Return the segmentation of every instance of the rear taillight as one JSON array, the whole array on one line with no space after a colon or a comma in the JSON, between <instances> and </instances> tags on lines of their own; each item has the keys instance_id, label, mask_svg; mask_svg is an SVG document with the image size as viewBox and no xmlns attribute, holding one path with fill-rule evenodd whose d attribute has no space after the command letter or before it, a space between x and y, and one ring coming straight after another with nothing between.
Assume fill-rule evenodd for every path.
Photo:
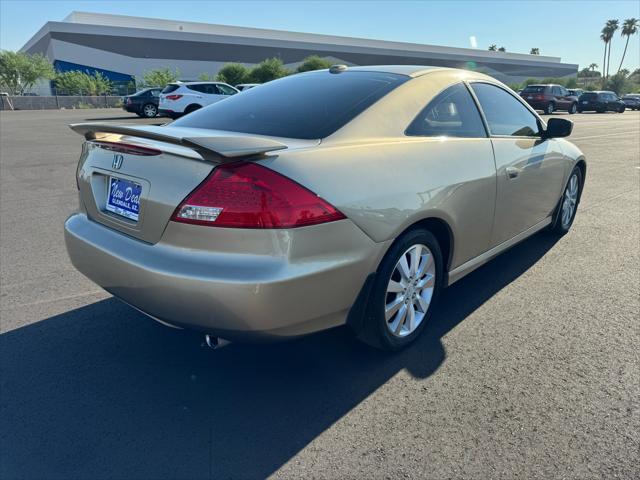
<instances>
[{"instance_id":1,"label":"rear taillight","mask_svg":"<svg viewBox=\"0 0 640 480\"><path fill-rule=\"evenodd\" d=\"M183 95L174 94L172 95L167 95L164 97L168 100L177 100L181 98L182 98Z\"/></svg>"},{"instance_id":2,"label":"rear taillight","mask_svg":"<svg viewBox=\"0 0 640 480\"><path fill-rule=\"evenodd\" d=\"M95 140L91 142L91 144L100 148L120 153L144 156L151 156L160 155L162 151L152 148L130 144L117 142Z\"/></svg>"},{"instance_id":3,"label":"rear taillight","mask_svg":"<svg viewBox=\"0 0 640 480\"><path fill-rule=\"evenodd\" d=\"M175 211L172 220L178 222L221 227L267 229L302 227L344 219L344 215L320 197L294 181L265 167L252 163L236 163L217 167L210 176L191 193Z\"/></svg>"},{"instance_id":4,"label":"rear taillight","mask_svg":"<svg viewBox=\"0 0 640 480\"><path fill-rule=\"evenodd\" d=\"M538 94L534 96L534 99L537 100L544 100L544 95L540 94Z\"/></svg>"}]
</instances>

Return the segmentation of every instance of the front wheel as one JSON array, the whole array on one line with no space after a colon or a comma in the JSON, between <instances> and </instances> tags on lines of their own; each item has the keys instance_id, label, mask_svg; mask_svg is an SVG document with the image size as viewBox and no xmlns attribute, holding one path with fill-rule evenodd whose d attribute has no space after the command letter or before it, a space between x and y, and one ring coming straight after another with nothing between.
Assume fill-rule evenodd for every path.
<instances>
[{"instance_id":1,"label":"front wheel","mask_svg":"<svg viewBox=\"0 0 640 480\"><path fill-rule=\"evenodd\" d=\"M568 111L569 114L575 114L578 110L577 104L576 103L572 103Z\"/></svg>"},{"instance_id":2,"label":"front wheel","mask_svg":"<svg viewBox=\"0 0 640 480\"><path fill-rule=\"evenodd\" d=\"M624 113L625 109L625 107L623 106L619 108L618 113Z\"/></svg>"},{"instance_id":3,"label":"front wheel","mask_svg":"<svg viewBox=\"0 0 640 480\"><path fill-rule=\"evenodd\" d=\"M410 231L401 236L386 254L379 267L375 278L366 309L364 331L360 339L373 346L385 350L398 350L407 346L419 336L429 319L443 284L443 261L439 243L430 231L420 229Z\"/></svg>"},{"instance_id":4,"label":"front wheel","mask_svg":"<svg viewBox=\"0 0 640 480\"><path fill-rule=\"evenodd\" d=\"M550 229L553 232L560 235L566 234L570 229L575 218L583 184L582 172L578 166L575 166L570 176L562 196L557 207L553 222Z\"/></svg>"}]
</instances>

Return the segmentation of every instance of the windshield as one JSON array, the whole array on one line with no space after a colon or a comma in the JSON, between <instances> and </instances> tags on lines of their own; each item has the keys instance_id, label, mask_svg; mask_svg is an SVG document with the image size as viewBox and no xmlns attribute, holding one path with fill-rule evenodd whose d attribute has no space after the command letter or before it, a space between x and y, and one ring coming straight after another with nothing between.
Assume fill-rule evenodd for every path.
<instances>
[{"instance_id":1,"label":"windshield","mask_svg":"<svg viewBox=\"0 0 640 480\"><path fill-rule=\"evenodd\" d=\"M409 79L408 76L375 72L343 72L335 75L325 70L294 75L270 82L219 102L197 111L173 123L173 126L213 129L282 137L305 139L315 139L327 137L392 90Z\"/></svg>"}]
</instances>

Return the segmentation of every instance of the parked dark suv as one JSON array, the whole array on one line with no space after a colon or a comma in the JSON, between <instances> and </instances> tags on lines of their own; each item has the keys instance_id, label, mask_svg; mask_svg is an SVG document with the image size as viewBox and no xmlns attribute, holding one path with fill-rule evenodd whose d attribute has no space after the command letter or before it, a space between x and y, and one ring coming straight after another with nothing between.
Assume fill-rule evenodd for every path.
<instances>
[{"instance_id":1,"label":"parked dark suv","mask_svg":"<svg viewBox=\"0 0 640 480\"><path fill-rule=\"evenodd\" d=\"M141 117L151 118L155 117L158 113L159 95L162 89L160 88L148 88L135 93L135 94L123 97L123 109L128 112L135 113Z\"/></svg>"},{"instance_id":2,"label":"parked dark suv","mask_svg":"<svg viewBox=\"0 0 640 480\"><path fill-rule=\"evenodd\" d=\"M547 114L551 114L555 111L560 110L566 111L571 114L575 114L578 109L578 97L571 95L569 91L564 87L560 85L548 84L543 85L530 85L526 87L521 91L520 95L533 109L540 110Z\"/></svg>"},{"instance_id":3,"label":"parked dark suv","mask_svg":"<svg viewBox=\"0 0 640 480\"><path fill-rule=\"evenodd\" d=\"M578 110L579 112L590 111L595 111L599 113L603 113L607 111L612 111L620 113L624 112L626 107L625 103L613 92L609 91L594 91L592 92L586 92L580 96Z\"/></svg>"},{"instance_id":4,"label":"parked dark suv","mask_svg":"<svg viewBox=\"0 0 640 480\"><path fill-rule=\"evenodd\" d=\"M634 110L640 110L640 94L629 94L624 96L620 99L625 103L627 109Z\"/></svg>"}]
</instances>

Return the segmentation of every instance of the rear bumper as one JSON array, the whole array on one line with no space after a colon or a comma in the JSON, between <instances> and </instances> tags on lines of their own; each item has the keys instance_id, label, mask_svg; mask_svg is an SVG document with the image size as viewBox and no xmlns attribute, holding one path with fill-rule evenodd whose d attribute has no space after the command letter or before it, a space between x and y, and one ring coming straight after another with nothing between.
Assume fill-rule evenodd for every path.
<instances>
[{"instance_id":1,"label":"rear bumper","mask_svg":"<svg viewBox=\"0 0 640 480\"><path fill-rule=\"evenodd\" d=\"M533 109L538 110L544 110L548 104L550 102L548 101L531 101L525 100Z\"/></svg>"},{"instance_id":2,"label":"rear bumper","mask_svg":"<svg viewBox=\"0 0 640 480\"><path fill-rule=\"evenodd\" d=\"M591 111L602 110L606 110L606 105L593 103L583 104L580 101L578 104L578 109L582 111Z\"/></svg>"},{"instance_id":3,"label":"rear bumper","mask_svg":"<svg viewBox=\"0 0 640 480\"><path fill-rule=\"evenodd\" d=\"M175 224L168 226L162 241L156 244L148 244L124 235L91 220L82 212L70 217L65 224L65 240L71 261L79 271L109 292L154 318L173 325L201 330L229 339L296 336L344 324L348 314L368 274L375 270L388 244L374 242L350 221L346 220L310 227L277 231L246 231ZM215 252L185 247L179 243L199 232L209 235L216 230L212 235L219 235L221 250ZM254 251L230 252L234 248L242 250L256 244ZM200 240L201 245L209 244L210 239ZM234 247L229 240L237 235Z\"/></svg>"}]
</instances>

